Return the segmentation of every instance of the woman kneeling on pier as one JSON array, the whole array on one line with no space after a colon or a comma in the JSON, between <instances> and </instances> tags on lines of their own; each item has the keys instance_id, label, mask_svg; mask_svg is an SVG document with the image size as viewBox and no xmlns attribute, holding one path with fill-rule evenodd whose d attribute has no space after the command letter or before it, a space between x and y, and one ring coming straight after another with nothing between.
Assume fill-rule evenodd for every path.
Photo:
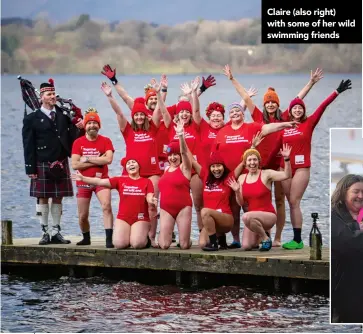
<instances>
[{"instance_id":1,"label":"woman kneeling on pier","mask_svg":"<svg viewBox=\"0 0 363 334\"><path fill-rule=\"evenodd\" d=\"M160 232L158 242L161 249L168 249L172 242L172 233L174 229L175 222L177 223L179 235L179 243L181 249L189 249L191 246L190 236L191 232L192 206L192 201L190 193L190 185L192 164L188 155L187 145L184 136L184 121L179 118L176 123L175 131L180 141L172 141L167 148L168 161L170 166L166 168L164 173L159 182L160 196Z\"/></svg>"},{"instance_id":2,"label":"woman kneeling on pier","mask_svg":"<svg viewBox=\"0 0 363 334\"><path fill-rule=\"evenodd\" d=\"M129 176L124 176L114 177L106 179L102 179L94 177L84 177L81 173L73 174L72 178L77 181L81 181L91 185L101 186L118 190L120 198L118 214L114 224L113 241L114 248L127 248L130 246L138 249L150 247L151 243L148 235L150 228L150 219L148 209L148 204L157 206L157 200L154 196L154 189L151 180L147 178L140 177L140 167L138 161L130 155L123 159L122 163Z\"/></svg>"},{"instance_id":3,"label":"woman kneeling on pier","mask_svg":"<svg viewBox=\"0 0 363 334\"><path fill-rule=\"evenodd\" d=\"M237 203L242 206L245 201L248 205L248 212L243 214L242 219L245 225L242 237L242 248L245 250L250 250L253 248L257 248L260 242L260 251L267 251L271 249L272 243L270 236L267 232L275 225L277 218L275 209L272 204L271 190L272 182L277 181L282 181L291 178L292 174L291 170L290 157L291 147L285 144L280 152L285 162L284 171L277 171L270 169L261 170L261 157L259 152L255 149L250 149L246 150L243 156L243 160L248 172L239 176L238 181L231 181L230 185L235 192Z\"/></svg>"}]
</instances>

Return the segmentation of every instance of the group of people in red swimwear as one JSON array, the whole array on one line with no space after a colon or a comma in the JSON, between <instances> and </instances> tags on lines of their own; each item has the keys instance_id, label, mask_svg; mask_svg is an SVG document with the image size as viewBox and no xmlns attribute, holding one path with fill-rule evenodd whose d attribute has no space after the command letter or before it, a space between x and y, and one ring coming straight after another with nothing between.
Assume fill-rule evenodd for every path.
<instances>
[{"instance_id":1,"label":"group of people in red swimwear","mask_svg":"<svg viewBox=\"0 0 363 334\"><path fill-rule=\"evenodd\" d=\"M257 107L251 98L257 94L255 89L246 90L234 77L231 69L227 64L222 71L241 97L241 102L230 104L227 108L220 102L209 103L205 109L205 116L201 111L199 96L207 89L215 85L215 80L211 75L202 81L197 77L190 83L181 85L182 94L176 104L166 106L167 78L163 75L158 83L154 78L145 89L145 96L132 99L117 80L115 70L105 64L102 73L111 81L112 86L103 81L101 88L115 113L120 131L125 141L126 153L121 162L122 176L109 177L107 165L112 163L114 148L110 139L98 134L101 127L100 116L95 109L88 109L84 118L85 135L75 140L72 150L72 168L78 171L72 175L78 189L77 197L80 226L84 236L79 245L90 245L90 228L87 215L91 196L95 191L103 209L105 230L113 229L112 242L108 239L107 247L126 248L143 248L152 246L167 249L171 246L175 224L177 225L180 249L191 248L192 205L196 211L199 234L199 246L206 251L231 248L269 250L275 245L291 250L304 248L301 234L303 221L300 203L309 182L311 162L311 141L313 132L324 112L340 93L351 88L351 80L342 80L338 87L309 116L303 100L310 90L324 75L321 69L312 72L309 82L290 103L288 109L281 111L279 96L273 88L269 88L263 97L262 111ZM292 241L281 244L281 235L285 222L285 197L289 203L293 233ZM110 189L117 189L120 198L117 219L113 222ZM127 118L113 94L112 85L131 111L131 123ZM253 123L245 123L246 108L251 114ZM234 241L227 246L226 235L231 231ZM242 240L240 236L241 207L243 227ZM276 224L276 232L273 241L270 231ZM275 195L275 207L272 202L272 187ZM159 234L156 240L157 223L159 219Z\"/></svg>"}]
</instances>

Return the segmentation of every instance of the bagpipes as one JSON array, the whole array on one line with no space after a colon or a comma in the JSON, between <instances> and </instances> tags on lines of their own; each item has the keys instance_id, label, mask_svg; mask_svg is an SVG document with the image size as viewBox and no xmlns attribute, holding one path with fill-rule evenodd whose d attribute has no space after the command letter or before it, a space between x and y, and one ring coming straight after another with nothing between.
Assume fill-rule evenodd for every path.
<instances>
[{"instance_id":1,"label":"bagpipes","mask_svg":"<svg viewBox=\"0 0 363 334\"><path fill-rule=\"evenodd\" d=\"M23 101L25 102L24 111L24 117L28 115L27 106L32 110L32 112L36 111L36 110L41 108L40 92L36 89L30 81L23 78L19 75L17 78L20 80L20 84L22 95ZM82 116L81 109L74 105L72 99L67 99L60 97L59 94L56 95L57 105L63 112L63 114L67 115L71 119L74 124L79 121L83 118ZM53 79L49 79L49 82L54 83Z\"/></svg>"}]
</instances>

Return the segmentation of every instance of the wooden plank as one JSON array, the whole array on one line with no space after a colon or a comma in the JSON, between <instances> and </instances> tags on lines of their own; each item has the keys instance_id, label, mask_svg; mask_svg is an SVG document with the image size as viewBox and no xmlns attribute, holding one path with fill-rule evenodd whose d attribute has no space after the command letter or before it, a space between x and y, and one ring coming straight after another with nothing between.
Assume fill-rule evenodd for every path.
<instances>
[{"instance_id":1,"label":"wooden plank","mask_svg":"<svg viewBox=\"0 0 363 334\"><path fill-rule=\"evenodd\" d=\"M70 237L72 244L66 245L54 245L38 246L38 239L14 239L14 245L2 246L2 263L23 264L42 264L68 266L106 267L140 269L164 270L211 273L252 275L299 278L318 280L329 280L329 249L323 248L323 259L319 261L309 260L309 248L307 247L301 250L289 251L278 248L273 248L268 252L231 250L212 252L204 252L194 245L190 250L182 250L174 246L168 250L154 249L150 248L142 250L130 249L122 250L105 248L103 238L93 238L91 246L75 246L74 242L80 237Z\"/></svg>"}]
</instances>

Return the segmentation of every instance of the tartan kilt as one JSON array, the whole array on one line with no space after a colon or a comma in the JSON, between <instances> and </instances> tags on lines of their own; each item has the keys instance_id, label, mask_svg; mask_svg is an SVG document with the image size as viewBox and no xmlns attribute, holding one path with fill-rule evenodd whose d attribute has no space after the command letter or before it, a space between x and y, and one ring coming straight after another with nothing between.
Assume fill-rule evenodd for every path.
<instances>
[{"instance_id":1,"label":"tartan kilt","mask_svg":"<svg viewBox=\"0 0 363 334\"><path fill-rule=\"evenodd\" d=\"M58 181L50 180L46 173L49 171L49 162L37 162L37 179L31 179L30 190L30 196L38 198L51 198L70 197L74 196L73 189L72 181L69 168L68 157L62 162L66 172L66 176Z\"/></svg>"}]
</instances>

